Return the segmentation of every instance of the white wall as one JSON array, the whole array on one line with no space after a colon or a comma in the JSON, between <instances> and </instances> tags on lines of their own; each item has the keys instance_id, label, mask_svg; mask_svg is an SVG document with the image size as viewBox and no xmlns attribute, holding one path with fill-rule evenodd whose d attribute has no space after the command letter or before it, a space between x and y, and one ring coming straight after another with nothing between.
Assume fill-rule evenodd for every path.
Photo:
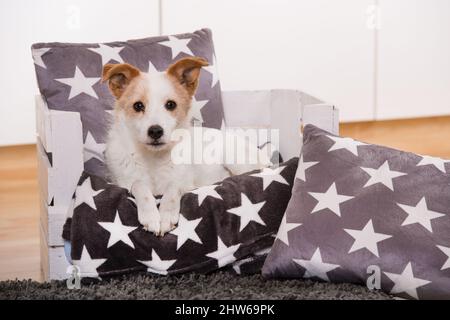
<instances>
[{"instance_id":1,"label":"white wall","mask_svg":"<svg viewBox=\"0 0 450 320\"><path fill-rule=\"evenodd\" d=\"M379 53L378 66L379 74L377 119L387 119L407 117L435 116L445 114L450 114L450 0L380 0L381 16L381 27L379 31Z\"/></svg>"},{"instance_id":2,"label":"white wall","mask_svg":"<svg viewBox=\"0 0 450 320\"><path fill-rule=\"evenodd\" d=\"M301 1L283 0L258 0L236 1L208 0L169 0L163 2L162 27L163 33L177 33L206 26L210 27L213 31L222 89L260 89L283 88L300 89L339 106L346 106L341 111L340 116L347 121L364 120L373 118L373 31L366 26L366 10L373 0L305 0Z\"/></svg>"},{"instance_id":3,"label":"white wall","mask_svg":"<svg viewBox=\"0 0 450 320\"><path fill-rule=\"evenodd\" d=\"M2 73L0 80L0 145L9 145L35 142L34 94L38 93L30 47L32 43L57 41L62 42L103 42L159 35L159 13L158 0L150 0L130 1L126 2L126 13L124 0L0 0L0 61Z\"/></svg>"},{"instance_id":4,"label":"white wall","mask_svg":"<svg viewBox=\"0 0 450 320\"><path fill-rule=\"evenodd\" d=\"M164 0L162 10L162 33L176 33L208 25L213 31L223 89L294 88L304 90L336 105L340 110L340 121L378 120L445 115L450 115L450 0L442 0L258 0L234 1L209 0Z\"/></svg>"}]
</instances>

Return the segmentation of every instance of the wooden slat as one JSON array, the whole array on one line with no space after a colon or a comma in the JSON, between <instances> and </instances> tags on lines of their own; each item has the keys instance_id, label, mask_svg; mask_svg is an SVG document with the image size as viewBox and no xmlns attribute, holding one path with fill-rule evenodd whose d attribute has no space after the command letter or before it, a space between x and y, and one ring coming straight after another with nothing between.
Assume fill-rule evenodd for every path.
<instances>
[{"instance_id":1,"label":"wooden slat","mask_svg":"<svg viewBox=\"0 0 450 320\"><path fill-rule=\"evenodd\" d=\"M40 210L40 230L42 271L45 279L65 279L66 268L68 264L65 257L63 248L62 229L70 203L83 167L83 152L82 129L79 113L49 110L42 98L38 96L36 100L37 127L38 143L37 149L38 165L38 178L41 197ZM51 163L48 156L51 152Z\"/></svg>"},{"instance_id":2,"label":"wooden slat","mask_svg":"<svg viewBox=\"0 0 450 320\"><path fill-rule=\"evenodd\" d=\"M298 155L302 144L301 135L301 124L302 114L304 106L313 104L318 107L306 113L306 121L318 125L324 125L326 129L336 133L338 132L338 117L337 110L333 110L333 106L323 104L322 101L306 93L295 90L257 90L253 91L226 91L222 93L224 104L225 118L227 127L264 128L278 129L278 141L271 141L278 147L285 160Z\"/></svg>"},{"instance_id":3,"label":"wooden slat","mask_svg":"<svg viewBox=\"0 0 450 320\"><path fill-rule=\"evenodd\" d=\"M51 165L38 136L37 147L38 180L39 181L40 201L40 220L45 233L47 242L51 246L63 245L63 240L61 236L62 228L65 221L66 213L64 206L54 206L53 195L49 193L49 183L54 185L56 177L54 173L55 171Z\"/></svg>"},{"instance_id":4,"label":"wooden slat","mask_svg":"<svg viewBox=\"0 0 450 320\"><path fill-rule=\"evenodd\" d=\"M53 196L49 191L49 183L52 183L53 175L53 171L46 153L40 141L40 137L38 137L37 146L36 144L37 150L37 167L39 186L41 197L46 204L48 205L52 202Z\"/></svg>"},{"instance_id":5,"label":"wooden slat","mask_svg":"<svg viewBox=\"0 0 450 320\"><path fill-rule=\"evenodd\" d=\"M246 128L257 127L270 127L270 110L271 94L270 90L258 91L226 91L222 93L224 108L225 122L227 127L242 127Z\"/></svg>"},{"instance_id":6,"label":"wooden slat","mask_svg":"<svg viewBox=\"0 0 450 320\"><path fill-rule=\"evenodd\" d=\"M41 228L40 238L41 244L40 243L41 251L41 268L43 275L44 281L67 279L67 268L69 264L66 258L63 246L49 246L46 240L45 234L43 229Z\"/></svg>"},{"instance_id":7,"label":"wooden slat","mask_svg":"<svg viewBox=\"0 0 450 320\"><path fill-rule=\"evenodd\" d=\"M40 235L40 268L41 272L42 280L47 281L51 280L50 279L50 272L49 249L46 240L46 235L44 230L41 230Z\"/></svg>"},{"instance_id":8,"label":"wooden slat","mask_svg":"<svg viewBox=\"0 0 450 320\"><path fill-rule=\"evenodd\" d=\"M49 110L46 104L41 95L36 95L35 99L36 107L36 133L40 138L44 148L48 152L52 152L51 135L51 115Z\"/></svg>"},{"instance_id":9,"label":"wooden slat","mask_svg":"<svg viewBox=\"0 0 450 320\"><path fill-rule=\"evenodd\" d=\"M294 90L271 90L270 107L270 127L278 131L278 141L273 143L277 146L283 158L288 159L298 156L302 145L301 133L300 129L301 125L302 112L301 97L301 92Z\"/></svg>"},{"instance_id":10,"label":"wooden slat","mask_svg":"<svg viewBox=\"0 0 450 320\"><path fill-rule=\"evenodd\" d=\"M41 225L46 236L47 243L51 246L61 246L65 243L62 237L62 231L66 218L66 212L58 212L58 207L48 206L41 198L40 213L40 217Z\"/></svg>"},{"instance_id":11,"label":"wooden slat","mask_svg":"<svg viewBox=\"0 0 450 320\"><path fill-rule=\"evenodd\" d=\"M334 134L339 134L339 111L333 105L325 104L315 104L311 105L304 106L303 111L303 117L302 122L303 126L308 124L312 124L322 129Z\"/></svg>"}]
</instances>

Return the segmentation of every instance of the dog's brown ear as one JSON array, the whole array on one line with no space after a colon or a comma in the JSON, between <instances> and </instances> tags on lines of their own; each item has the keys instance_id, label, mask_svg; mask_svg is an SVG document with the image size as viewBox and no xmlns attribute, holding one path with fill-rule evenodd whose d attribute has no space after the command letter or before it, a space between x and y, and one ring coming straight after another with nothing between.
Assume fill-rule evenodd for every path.
<instances>
[{"instance_id":1,"label":"dog's brown ear","mask_svg":"<svg viewBox=\"0 0 450 320\"><path fill-rule=\"evenodd\" d=\"M134 78L140 75L140 70L133 66L124 62L123 64L107 64L103 67L102 78L102 82L108 81L108 84L111 91L116 98L119 99L130 82Z\"/></svg>"},{"instance_id":2,"label":"dog's brown ear","mask_svg":"<svg viewBox=\"0 0 450 320\"><path fill-rule=\"evenodd\" d=\"M191 96L194 95L196 89L197 89L200 72L201 67L208 66L208 63L205 59L197 57L188 57L179 60L173 64L169 66L167 70L167 74L174 77L179 83L183 85Z\"/></svg>"}]
</instances>

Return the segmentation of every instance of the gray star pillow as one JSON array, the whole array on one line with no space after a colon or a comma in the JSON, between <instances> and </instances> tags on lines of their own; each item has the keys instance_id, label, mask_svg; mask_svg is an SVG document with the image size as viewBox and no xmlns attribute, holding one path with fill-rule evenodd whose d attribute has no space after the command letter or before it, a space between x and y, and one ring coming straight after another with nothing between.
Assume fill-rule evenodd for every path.
<instances>
[{"instance_id":1,"label":"gray star pillow","mask_svg":"<svg viewBox=\"0 0 450 320\"><path fill-rule=\"evenodd\" d=\"M304 141L291 198L273 247L264 265L263 274L267 277L302 277L325 281L361 283L402 297L420 299L450 299L450 161L401 151L335 136L309 124L304 131Z\"/></svg>"},{"instance_id":2,"label":"gray star pillow","mask_svg":"<svg viewBox=\"0 0 450 320\"><path fill-rule=\"evenodd\" d=\"M73 217L66 220L63 232L63 238L70 242L72 262L79 267L82 277L102 277L146 270L153 273L172 274L191 272L207 273L234 263L233 270L238 273L246 273L259 272L266 254L272 244L281 219L289 201L298 161L296 157L278 166L230 177L217 184L201 187L185 194L181 200L180 219L176 228L163 237L157 237L153 233L145 231L138 221L135 200L127 190L109 183L103 178L84 172L81 177L76 191Z\"/></svg>"},{"instance_id":3,"label":"gray star pillow","mask_svg":"<svg viewBox=\"0 0 450 320\"><path fill-rule=\"evenodd\" d=\"M105 170L103 162L103 155L107 125L110 118L114 100L105 83L101 83L102 66L108 63L129 63L144 71L153 70L162 71L175 61L186 56L198 56L207 59L210 65L202 69L199 86L193 101L194 114L194 120L206 127L221 128L223 121L223 109L220 84L218 75L211 30L203 29L195 32L171 36L164 36L118 42L91 44L45 43L33 44L32 49L39 89L50 109L66 111L79 112L83 127L85 169L89 172L101 176L105 176Z\"/></svg>"}]
</instances>

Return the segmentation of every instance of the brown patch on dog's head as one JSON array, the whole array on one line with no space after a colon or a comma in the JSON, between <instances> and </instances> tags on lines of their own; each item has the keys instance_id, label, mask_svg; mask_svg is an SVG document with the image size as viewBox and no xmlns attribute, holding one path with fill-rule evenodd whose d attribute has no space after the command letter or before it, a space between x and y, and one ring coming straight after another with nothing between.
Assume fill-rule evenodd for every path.
<instances>
[{"instance_id":1,"label":"brown patch on dog's head","mask_svg":"<svg viewBox=\"0 0 450 320\"><path fill-rule=\"evenodd\" d=\"M166 72L175 82L182 85L187 92L191 97L194 95L197 88L198 87L200 71L201 67L208 66L208 62L205 59L197 57L187 57L179 60L173 64L169 66Z\"/></svg>"},{"instance_id":2,"label":"brown patch on dog's head","mask_svg":"<svg viewBox=\"0 0 450 320\"><path fill-rule=\"evenodd\" d=\"M132 80L141 74L140 70L133 66L124 62L123 64L107 64L103 67L102 78L102 82L108 81L109 88L112 93L116 99L120 98Z\"/></svg>"},{"instance_id":3,"label":"brown patch on dog's head","mask_svg":"<svg viewBox=\"0 0 450 320\"><path fill-rule=\"evenodd\" d=\"M177 102L177 108L171 112L173 117L177 120L177 123L182 123L185 119L191 107L191 98L190 94L180 85L178 84L174 87L175 95L173 101Z\"/></svg>"}]
</instances>

